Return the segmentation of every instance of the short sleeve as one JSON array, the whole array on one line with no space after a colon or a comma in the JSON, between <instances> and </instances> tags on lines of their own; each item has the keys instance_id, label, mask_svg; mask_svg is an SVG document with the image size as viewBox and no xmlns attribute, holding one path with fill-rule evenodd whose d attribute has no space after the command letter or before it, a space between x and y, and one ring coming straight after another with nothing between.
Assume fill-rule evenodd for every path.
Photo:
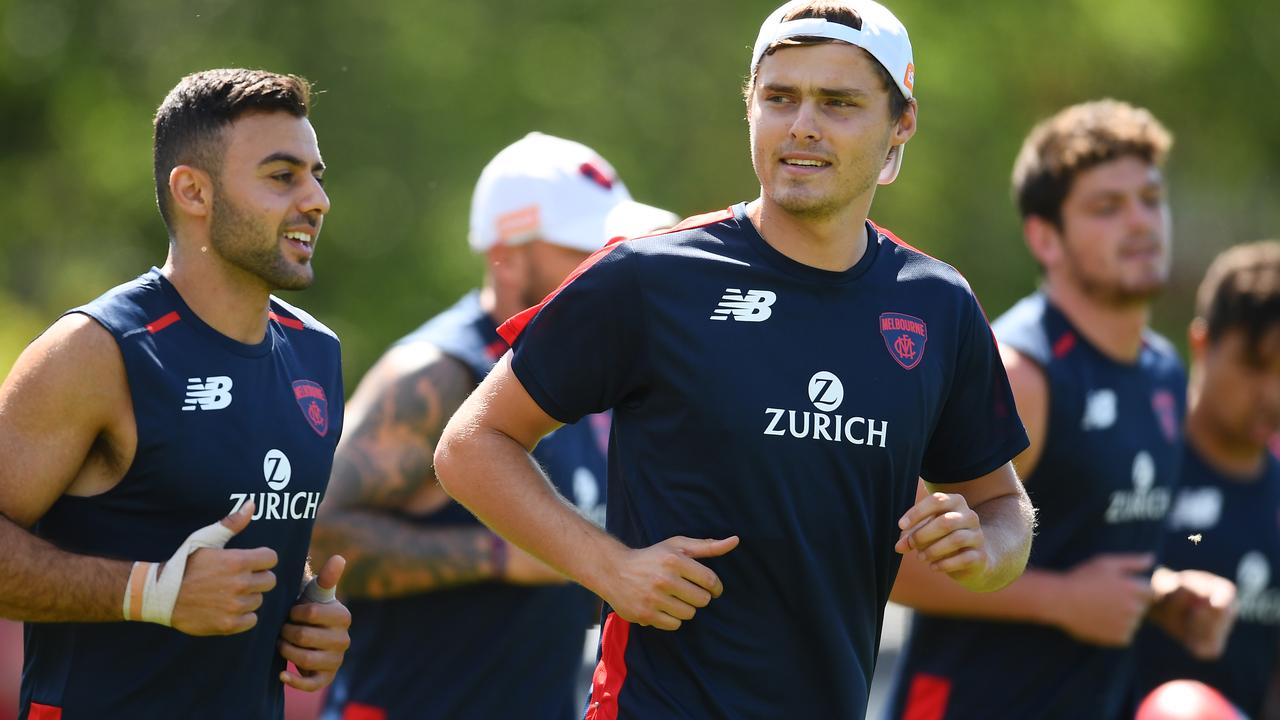
<instances>
[{"instance_id":1,"label":"short sleeve","mask_svg":"<svg viewBox=\"0 0 1280 720\"><path fill-rule=\"evenodd\" d=\"M621 403L639 389L642 372L644 336L640 293L634 266L637 258L623 242L605 247L589 257L545 301L515 316L498 329L513 349L512 369L528 393L548 415L565 424L574 423L583 416L607 410Z\"/></svg>"},{"instance_id":2,"label":"short sleeve","mask_svg":"<svg viewBox=\"0 0 1280 720\"><path fill-rule=\"evenodd\" d=\"M922 464L922 476L929 483L949 483L973 480L995 470L1026 448L1029 442L1017 412L1014 397L991 330L976 300L970 292L966 292L966 320L962 320L954 373L940 417L931 437Z\"/></svg>"}]
</instances>

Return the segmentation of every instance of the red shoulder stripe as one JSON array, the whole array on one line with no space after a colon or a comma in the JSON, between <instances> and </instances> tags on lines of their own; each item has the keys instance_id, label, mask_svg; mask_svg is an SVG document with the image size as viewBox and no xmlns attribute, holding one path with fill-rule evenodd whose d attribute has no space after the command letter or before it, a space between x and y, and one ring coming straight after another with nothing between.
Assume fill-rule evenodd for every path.
<instances>
[{"instance_id":1,"label":"red shoulder stripe","mask_svg":"<svg viewBox=\"0 0 1280 720\"><path fill-rule=\"evenodd\" d=\"M700 227L728 220L734 217L733 207L692 216L683 220L679 223L665 232L672 232Z\"/></svg>"},{"instance_id":2,"label":"red shoulder stripe","mask_svg":"<svg viewBox=\"0 0 1280 720\"><path fill-rule=\"evenodd\" d=\"M182 318L176 311L172 311L147 324L145 327L151 334L155 334L161 331L177 322Z\"/></svg>"},{"instance_id":3,"label":"red shoulder stripe","mask_svg":"<svg viewBox=\"0 0 1280 720\"><path fill-rule=\"evenodd\" d=\"M62 708L54 706L33 702L29 704L28 715L28 720L61 720L62 716Z\"/></svg>"},{"instance_id":4,"label":"red shoulder stripe","mask_svg":"<svg viewBox=\"0 0 1280 720\"><path fill-rule=\"evenodd\" d=\"M589 256L572 272L565 279L560 285L538 304L522 311L513 316L500 325L497 331L509 346L513 346L517 337L522 333L525 328L544 306L564 289L601 259L622 244L620 238L596 251Z\"/></svg>"},{"instance_id":5,"label":"red shoulder stripe","mask_svg":"<svg viewBox=\"0 0 1280 720\"><path fill-rule=\"evenodd\" d=\"M304 323L296 319L280 315L273 311L269 311L269 319L273 320L286 327L297 330L302 330L305 328Z\"/></svg>"},{"instance_id":6,"label":"red shoulder stripe","mask_svg":"<svg viewBox=\"0 0 1280 720\"><path fill-rule=\"evenodd\" d=\"M879 232L883 234L892 241L899 245L936 260L938 259L902 240L889 230L868 219L872 226Z\"/></svg>"}]
</instances>

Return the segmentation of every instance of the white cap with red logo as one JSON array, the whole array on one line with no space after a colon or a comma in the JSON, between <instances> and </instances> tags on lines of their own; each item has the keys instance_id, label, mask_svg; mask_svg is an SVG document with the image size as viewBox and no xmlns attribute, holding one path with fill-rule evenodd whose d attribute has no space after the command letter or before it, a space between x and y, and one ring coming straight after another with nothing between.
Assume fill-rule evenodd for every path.
<instances>
[{"instance_id":1,"label":"white cap with red logo","mask_svg":"<svg viewBox=\"0 0 1280 720\"><path fill-rule=\"evenodd\" d=\"M500 244L512 245L537 240L586 252L596 251L615 235L632 236L675 224L679 218L672 213L634 201L610 164L584 144L533 131L498 153L483 170L472 197L469 240L472 249L480 253Z\"/></svg>"},{"instance_id":2,"label":"white cap with red logo","mask_svg":"<svg viewBox=\"0 0 1280 720\"><path fill-rule=\"evenodd\" d=\"M762 59L770 47L783 40L800 37L815 37L842 41L864 49L886 69L907 100L912 99L915 79L912 48L905 27L887 8L873 0L837 0L861 19L861 29L819 18L806 18L784 21L785 16L806 4L808 0L792 0L774 11L763 23L753 49L750 72L753 77ZM889 184L896 178L902 163L903 146L898 145L880 175L879 184Z\"/></svg>"}]
</instances>

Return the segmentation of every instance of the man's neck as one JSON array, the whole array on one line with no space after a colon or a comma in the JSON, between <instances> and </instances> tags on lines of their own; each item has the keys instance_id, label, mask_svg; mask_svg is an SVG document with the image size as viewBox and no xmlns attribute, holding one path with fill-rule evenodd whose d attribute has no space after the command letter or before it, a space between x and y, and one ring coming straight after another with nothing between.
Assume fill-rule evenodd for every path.
<instances>
[{"instance_id":1,"label":"man's neck","mask_svg":"<svg viewBox=\"0 0 1280 720\"><path fill-rule=\"evenodd\" d=\"M1198 391L1193 387L1191 391L1191 405L1186 422L1186 439L1204 462L1227 478L1240 483L1252 483L1258 480L1265 465L1267 449L1264 445L1238 441L1219 432L1207 413L1203 411Z\"/></svg>"},{"instance_id":2,"label":"man's neck","mask_svg":"<svg viewBox=\"0 0 1280 720\"><path fill-rule=\"evenodd\" d=\"M787 257L805 265L824 270L843 271L853 267L863 256L868 246L868 234L865 228L869 203L858 203L837 214L819 219L800 218L788 212L762 196L748 204L746 210L748 217L766 243Z\"/></svg>"},{"instance_id":3,"label":"man's neck","mask_svg":"<svg viewBox=\"0 0 1280 720\"><path fill-rule=\"evenodd\" d=\"M1130 363L1136 361L1142 347L1143 333L1148 324L1150 313L1149 304L1144 302L1121 306L1103 304L1070 283L1045 283L1044 288L1051 303L1067 317L1078 332L1089 342L1109 357L1119 362Z\"/></svg>"},{"instance_id":4,"label":"man's neck","mask_svg":"<svg viewBox=\"0 0 1280 720\"><path fill-rule=\"evenodd\" d=\"M169 256L160 271L175 287L185 302L202 321L220 333L234 340L248 344L260 343L265 336L268 319L270 291L258 279L220 259L207 243L191 248L183 248L180 242L171 244Z\"/></svg>"}]
</instances>

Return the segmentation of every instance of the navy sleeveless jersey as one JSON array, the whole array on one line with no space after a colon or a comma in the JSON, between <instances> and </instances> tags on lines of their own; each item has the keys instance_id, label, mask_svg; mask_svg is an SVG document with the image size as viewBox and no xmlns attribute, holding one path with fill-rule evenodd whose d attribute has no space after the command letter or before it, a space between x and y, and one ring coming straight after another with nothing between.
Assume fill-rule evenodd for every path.
<instances>
[{"instance_id":1,"label":"navy sleeveless jersey","mask_svg":"<svg viewBox=\"0 0 1280 720\"><path fill-rule=\"evenodd\" d=\"M585 629L596 620L598 599L578 584L532 587L499 582L486 582L385 600L352 600L349 604L354 617L351 647L331 693L326 717L389 720L428 718L518 718L564 720L582 711L574 686L581 667ZM541 441L533 453L561 494L602 525L608 415L595 415L559 429ZM470 367L477 384L507 349L492 320L483 310L474 291L399 342L405 344L428 343ZM402 518L428 527L479 527L479 521L460 505L452 502L430 515Z\"/></svg>"},{"instance_id":2,"label":"navy sleeveless jersey","mask_svg":"<svg viewBox=\"0 0 1280 720\"><path fill-rule=\"evenodd\" d=\"M968 285L954 269L904 245L868 223L870 241L862 259L845 272L824 271L794 261L764 242L740 206L687 221L674 232L617 243L593 255L547 302L509 321L500 331L514 342L513 371L544 411L562 421L614 407L609 461L608 530L630 547L645 547L676 535L713 539L739 534L741 545L726 556L703 560L723 580L725 592L674 633L628 624L613 613L606 614L588 718L722 718L863 717L885 604L897 570L897 519L912 505L918 476L940 483L967 481L997 469L1027 445L988 325Z\"/></svg>"},{"instance_id":3,"label":"navy sleeveless jersey","mask_svg":"<svg viewBox=\"0 0 1280 720\"><path fill-rule=\"evenodd\" d=\"M1145 627L1138 636L1136 700L1167 680L1182 678L1197 679L1218 689L1251 717L1262 718L1266 689L1280 666L1280 463L1268 454L1263 472L1257 478L1233 479L1211 468L1188 443L1180 483L1167 523L1163 563L1172 569L1201 569L1232 580L1237 585L1239 613L1222 659L1212 662L1197 661L1179 644L1157 628Z\"/></svg>"},{"instance_id":4,"label":"navy sleeveless jersey","mask_svg":"<svg viewBox=\"0 0 1280 720\"><path fill-rule=\"evenodd\" d=\"M69 552L155 562L167 560L190 533L227 515L251 497L258 508L249 527L227 544L234 548L270 547L278 553L277 587L265 595L254 629L228 637L193 637L159 625L135 622L27 624L21 699L23 718L32 704L62 708L62 720L115 717L282 718L284 689L277 676L286 664L275 649L280 631L299 593L315 514L325 489L342 420L343 395L338 338L308 315L273 297L266 337L254 346L233 341L202 322L158 270L153 270L72 312L87 314L113 334L122 355L137 429L137 447L131 468L114 488L93 497L62 496L36 524L34 532Z\"/></svg>"},{"instance_id":5,"label":"navy sleeveless jersey","mask_svg":"<svg viewBox=\"0 0 1280 720\"><path fill-rule=\"evenodd\" d=\"M1181 453L1180 424L1184 409L1185 374L1170 344L1148 332L1136 363L1116 363L1092 346L1040 292L1020 302L993 324L998 339L1037 363L1044 372L1049 391L1049 409L1043 451L1033 472L1024 481L1040 519L1028 567L1064 571L1099 553L1159 552L1163 520L1169 508ZM943 720L1006 718L1109 719L1121 713L1130 676L1131 651L1083 644L1057 628L1037 624L960 619L915 613L894 684L891 716Z\"/></svg>"}]
</instances>

